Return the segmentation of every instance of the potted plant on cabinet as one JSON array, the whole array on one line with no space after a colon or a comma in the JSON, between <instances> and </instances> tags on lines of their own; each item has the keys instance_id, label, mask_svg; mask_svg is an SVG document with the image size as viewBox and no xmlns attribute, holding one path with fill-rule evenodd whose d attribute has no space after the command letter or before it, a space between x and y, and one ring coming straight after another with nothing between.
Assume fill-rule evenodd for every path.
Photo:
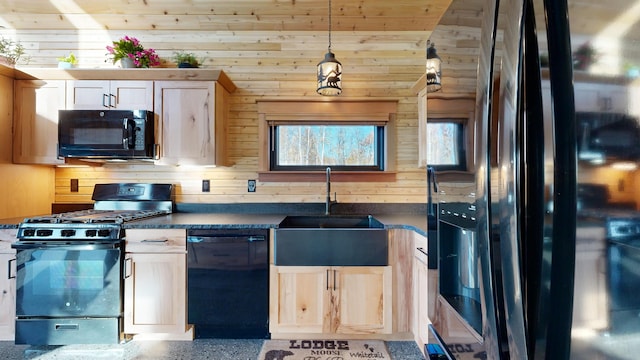
<instances>
[{"instance_id":1,"label":"potted plant on cabinet","mask_svg":"<svg viewBox=\"0 0 640 360\"><path fill-rule=\"evenodd\" d=\"M4 63L9 66L14 66L21 59L25 62L29 62L29 57L25 56L25 52L24 47L20 42L15 42L9 39L0 36L0 63Z\"/></svg>"},{"instance_id":2,"label":"potted plant on cabinet","mask_svg":"<svg viewBox=\"0 0 640 360\"><path fill-rule=\"evenodd\" d=\"M78 61L72 51L68 56L64 57L60 57L56 60L58 60L58 68L68 69L76 66Z\"/></svg>"},{"instance_id":3,"label":"potted plant on cabinet","mask_svg":"<svg viewBox=\"0 0 640 360\"><path fill-rule=\"evenodd\" d=\"M125 36L117 41L113 41L112 45L106 46L108 59L114 64L119 61L122 68L148 68L154 66L160 65L160 59L154 49L145 49L137 38L128 36Z\"/></svg>"},{"instance_id":4,"label":"potted plant on cabinet","mask_svg":"<svg viewBox=\"0 0 640 360\"><path fill-rule=\"evenodd\" d=\"M197 58L193 53L185 52L174 52L173 59L179 68L198 68L201 64L202 60Z\"/></svg>"}]
</instances>

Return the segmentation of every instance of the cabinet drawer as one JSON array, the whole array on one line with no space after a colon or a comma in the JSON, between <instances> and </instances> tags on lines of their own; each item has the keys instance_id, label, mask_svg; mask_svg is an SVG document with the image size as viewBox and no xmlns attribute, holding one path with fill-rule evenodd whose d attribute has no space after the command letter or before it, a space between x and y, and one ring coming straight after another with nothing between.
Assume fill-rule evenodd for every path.
<instances>
[{"instance_id":1,"label":"cabinet drawer","mask_svg":"<svg viewBox=\"0 0 640 360\"><path fill-rule=\"evenodd\" d=\"M148 253L152 252L163 253L186 253L186 229L125 229L125 252L141 252Z\"/></svg>"}]
</instances>

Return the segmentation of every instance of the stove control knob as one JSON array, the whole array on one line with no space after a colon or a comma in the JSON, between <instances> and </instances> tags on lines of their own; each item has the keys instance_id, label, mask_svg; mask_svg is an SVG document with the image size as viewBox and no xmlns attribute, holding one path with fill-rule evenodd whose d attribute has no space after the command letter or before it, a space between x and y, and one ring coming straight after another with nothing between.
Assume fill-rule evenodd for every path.
<instances>
[{"instance_id":1,"label":"stove control knob","mask_svg":"<svg viewBox=\"0 0 640 360\"><path fill-rule=\"evenodd\" d=\"M76 234L76 230L66 229L61 231L61 236L66 237L72 237Z\"/></svg>"}]
</instances>

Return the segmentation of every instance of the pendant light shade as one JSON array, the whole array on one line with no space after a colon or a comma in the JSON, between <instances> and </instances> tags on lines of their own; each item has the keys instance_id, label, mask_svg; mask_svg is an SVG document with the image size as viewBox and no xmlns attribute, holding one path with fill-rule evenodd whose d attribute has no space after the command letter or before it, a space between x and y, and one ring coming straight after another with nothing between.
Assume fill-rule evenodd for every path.
<instances>
[{"instance_id":1,"label":"pendant light shade","mask_svg":"<svg viewBox=\"0 0 640 360\"><path fill-rule=\"evenodd\" d=\"M317 65L317 92L322 95L331 96L339 95L342 91L341 84L342 64L336 59L334 54L330 50L325 55L324 59Z\"/></svg>"},{"instance_id":2,"label":"pendant light shade","mask_svg":"<svg viewBox=\"0 0 640 360\"><path fill-rule=\"evenodd\" d=\"M321 95L331 96L339 95L342 91L341 85L342 65L335 57L335 56L331 51L331 0L329 0L329 12L328 51L322 61L317 64L317 93Z\"/></svg>"},{"instance_id":3,"label":"pendant light shade","mask_svg":"<svg viewBox=\"0 0 640 360\"><path fill-rule=\"evenodd\" d=\"M441 90L441 60L436 51L434 44L427 40L426 63L426 88L428 93L435 92Z\"/></svg>"}]
</instances>

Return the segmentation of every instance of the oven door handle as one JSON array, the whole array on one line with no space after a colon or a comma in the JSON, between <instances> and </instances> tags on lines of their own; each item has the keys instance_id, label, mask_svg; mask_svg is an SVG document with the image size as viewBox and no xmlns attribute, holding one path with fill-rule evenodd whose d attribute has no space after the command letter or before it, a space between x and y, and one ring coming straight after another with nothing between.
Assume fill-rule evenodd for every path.
<instances>
[{"instance_id":1,"label":"oven door handle","mask_svg":"<svg viewBox=\"0 0 640 360\"><path fill-rule=\"evenodd\" d=\"M16 277L15 273L12 272L13 266L12 268L12 263L14 263L16 262L16 258L15 258L8 260L8 269L7 271L8 277L6 278L11 279L12 279Z\"/></svg>"},{"instance_id":2,"label":"oven door handle","mask_svg":"<svg viewBox=\"0 0 640 360\"><path fill-rule=\"evenodd\" d=\"M112 242L104 243L78 244L61 242L60 244L54 243L22 243L18 241L12 244L11 247L18 250L50 249L77 250L81 251L90 250L104 250L119 249L121 245L119 242L111 243Z\"/></svg>"}]
</instances>

